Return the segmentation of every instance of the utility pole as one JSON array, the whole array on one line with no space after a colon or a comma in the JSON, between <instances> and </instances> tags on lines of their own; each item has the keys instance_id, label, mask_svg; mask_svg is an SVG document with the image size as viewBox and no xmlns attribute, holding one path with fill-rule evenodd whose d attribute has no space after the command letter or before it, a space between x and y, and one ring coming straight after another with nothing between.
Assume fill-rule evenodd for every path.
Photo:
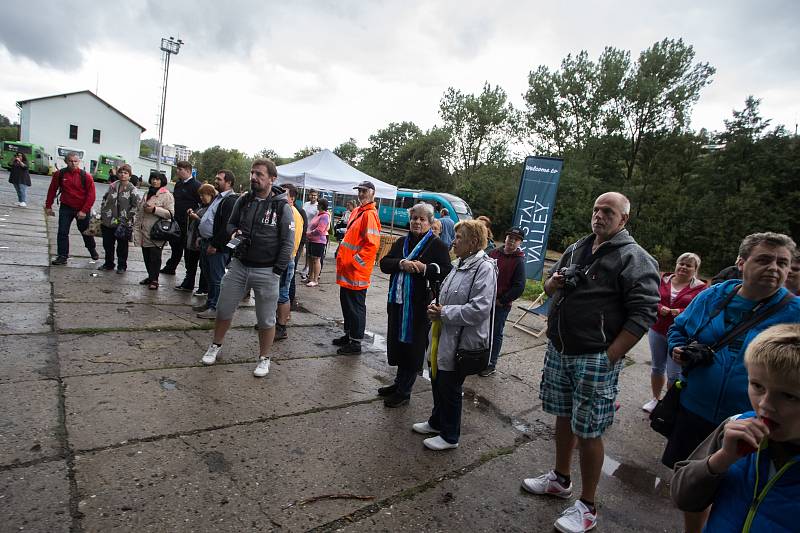
<instances>
[{"instance_id":1,"label":"utility pole","mask_svg":"<svg viewBox=\"0 0 800 533\"><path fill-rule=\"evenodd\" d=\"M167 91L170 57L173 54L177 55L183 42L181 39L176 40L171 36L168 38L161 38L162 59L164 72L163 75L162 96L158 127L158 140L156 156L157 162L157 170L160 171L160 167L162 155L162 148L164 121L165 107Z\"/></svg>"}]
</instances>

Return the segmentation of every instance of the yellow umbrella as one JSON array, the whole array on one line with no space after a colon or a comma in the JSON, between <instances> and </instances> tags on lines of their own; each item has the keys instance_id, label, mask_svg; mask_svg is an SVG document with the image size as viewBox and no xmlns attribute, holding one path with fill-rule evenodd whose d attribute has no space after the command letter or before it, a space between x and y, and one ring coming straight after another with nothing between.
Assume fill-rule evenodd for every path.
<instances>
[{"instance_id":1,"label":"yellow umbrella","mask_svg":"<svg viewBox=\"0 0 800 533\"><path fill-rule=\"evenodd\" d=\"M437 368L437 358L439 339L441 328L441 321L439 320L432 321L431 334L430 366L430 374L432 380L436 378Z\"/></svg>"}]
</instances>

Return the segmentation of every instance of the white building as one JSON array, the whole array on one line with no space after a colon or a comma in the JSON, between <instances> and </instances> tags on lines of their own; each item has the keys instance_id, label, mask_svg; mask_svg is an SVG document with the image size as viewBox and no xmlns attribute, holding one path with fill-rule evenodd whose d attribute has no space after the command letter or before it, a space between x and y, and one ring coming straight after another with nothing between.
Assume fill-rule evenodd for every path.
<instances>
[{"instance_id":1,"label":"white building","mask_svg":"<svg viewBox=\"0 0 800 533\"><path fill-rule=\"evenodd\" d=\"M52 156L54 165L59 169L65 166L63 159L67 152L74 151L82 154L83 169L94 174L100 155L121 156L132 168L135 175L147 177L151 169L155 169L155 161L139 158L140 138L145 128L89 90L24 100L17 102L20 112L20 141L41 145ZM163 171L169 175L171 169L162 164Z\"/></svg>"}]
</instances>

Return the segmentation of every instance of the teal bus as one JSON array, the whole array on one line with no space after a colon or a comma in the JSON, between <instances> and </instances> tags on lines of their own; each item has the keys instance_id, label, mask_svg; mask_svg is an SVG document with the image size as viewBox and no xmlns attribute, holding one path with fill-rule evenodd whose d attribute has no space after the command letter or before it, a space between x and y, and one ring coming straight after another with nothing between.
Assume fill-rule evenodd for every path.
<instances>
[{"instance_id":1,"label":"teal bus","mask_svg":"<svg viewBox=\"0 0 800 533\"><path fill-rule=\"evenodd\" d=\"M0 157L0 166L5 169L9 170L16 153L23 153L28 162L29 171L32 173L49 175L51 169L52 159L42 146L34 144L15 141L4 141L2 144L2 151Z\"/></svg>"},{"instance_id":2,"label":"teal bus","mask_svg":"<svg viewBox=\"0 0 800 533\"><path fill-rule=\"evenodd\" d=\"M419 202L429 203L433 206L436 218L440 218L439 212L443 207L448 210L450 218L456 223L462 220L472 219L472 213L468 204L462 199L454 195L446 193L409 189L398 189L394 205L387 203L379 206L379 217L382 225L388 225L393 224L399 227L409 227L408 209Z\"/></svg>"}]
</instances>

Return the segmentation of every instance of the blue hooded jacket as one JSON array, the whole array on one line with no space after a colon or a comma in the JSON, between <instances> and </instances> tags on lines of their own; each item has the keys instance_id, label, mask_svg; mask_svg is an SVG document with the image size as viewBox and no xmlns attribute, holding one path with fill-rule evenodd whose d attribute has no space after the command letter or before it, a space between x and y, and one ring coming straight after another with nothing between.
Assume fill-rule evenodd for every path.
<instances>
[{"instance_id":1,"label":"blue hooded jacket","mask_svg":"<svg viewBox=\"0 0 800 533\"><path fill-rule=\"evenodd\" d=\"M776 313L747 331L740 351L733 353L728 345L716 351L712 365L692 369L686 378L687 386L681 393L680 401L684 408L716 425L735 414L751 410L748 394L748 377L744 362L744 352L751 341L762 331L773 325L783 323L800 323L800 297L795 299ZM719 313L705 328L709 316L722 305L728 295L740 284L741 280L730 280L703 290L675 320L668 333L668 354L672 353L672 348L686 346L692 339L704 344L711 345L726 334L724 311ZM782 287L766 304L760 313L779 303L789 291Z\"/></svg>"}]
</instances>

